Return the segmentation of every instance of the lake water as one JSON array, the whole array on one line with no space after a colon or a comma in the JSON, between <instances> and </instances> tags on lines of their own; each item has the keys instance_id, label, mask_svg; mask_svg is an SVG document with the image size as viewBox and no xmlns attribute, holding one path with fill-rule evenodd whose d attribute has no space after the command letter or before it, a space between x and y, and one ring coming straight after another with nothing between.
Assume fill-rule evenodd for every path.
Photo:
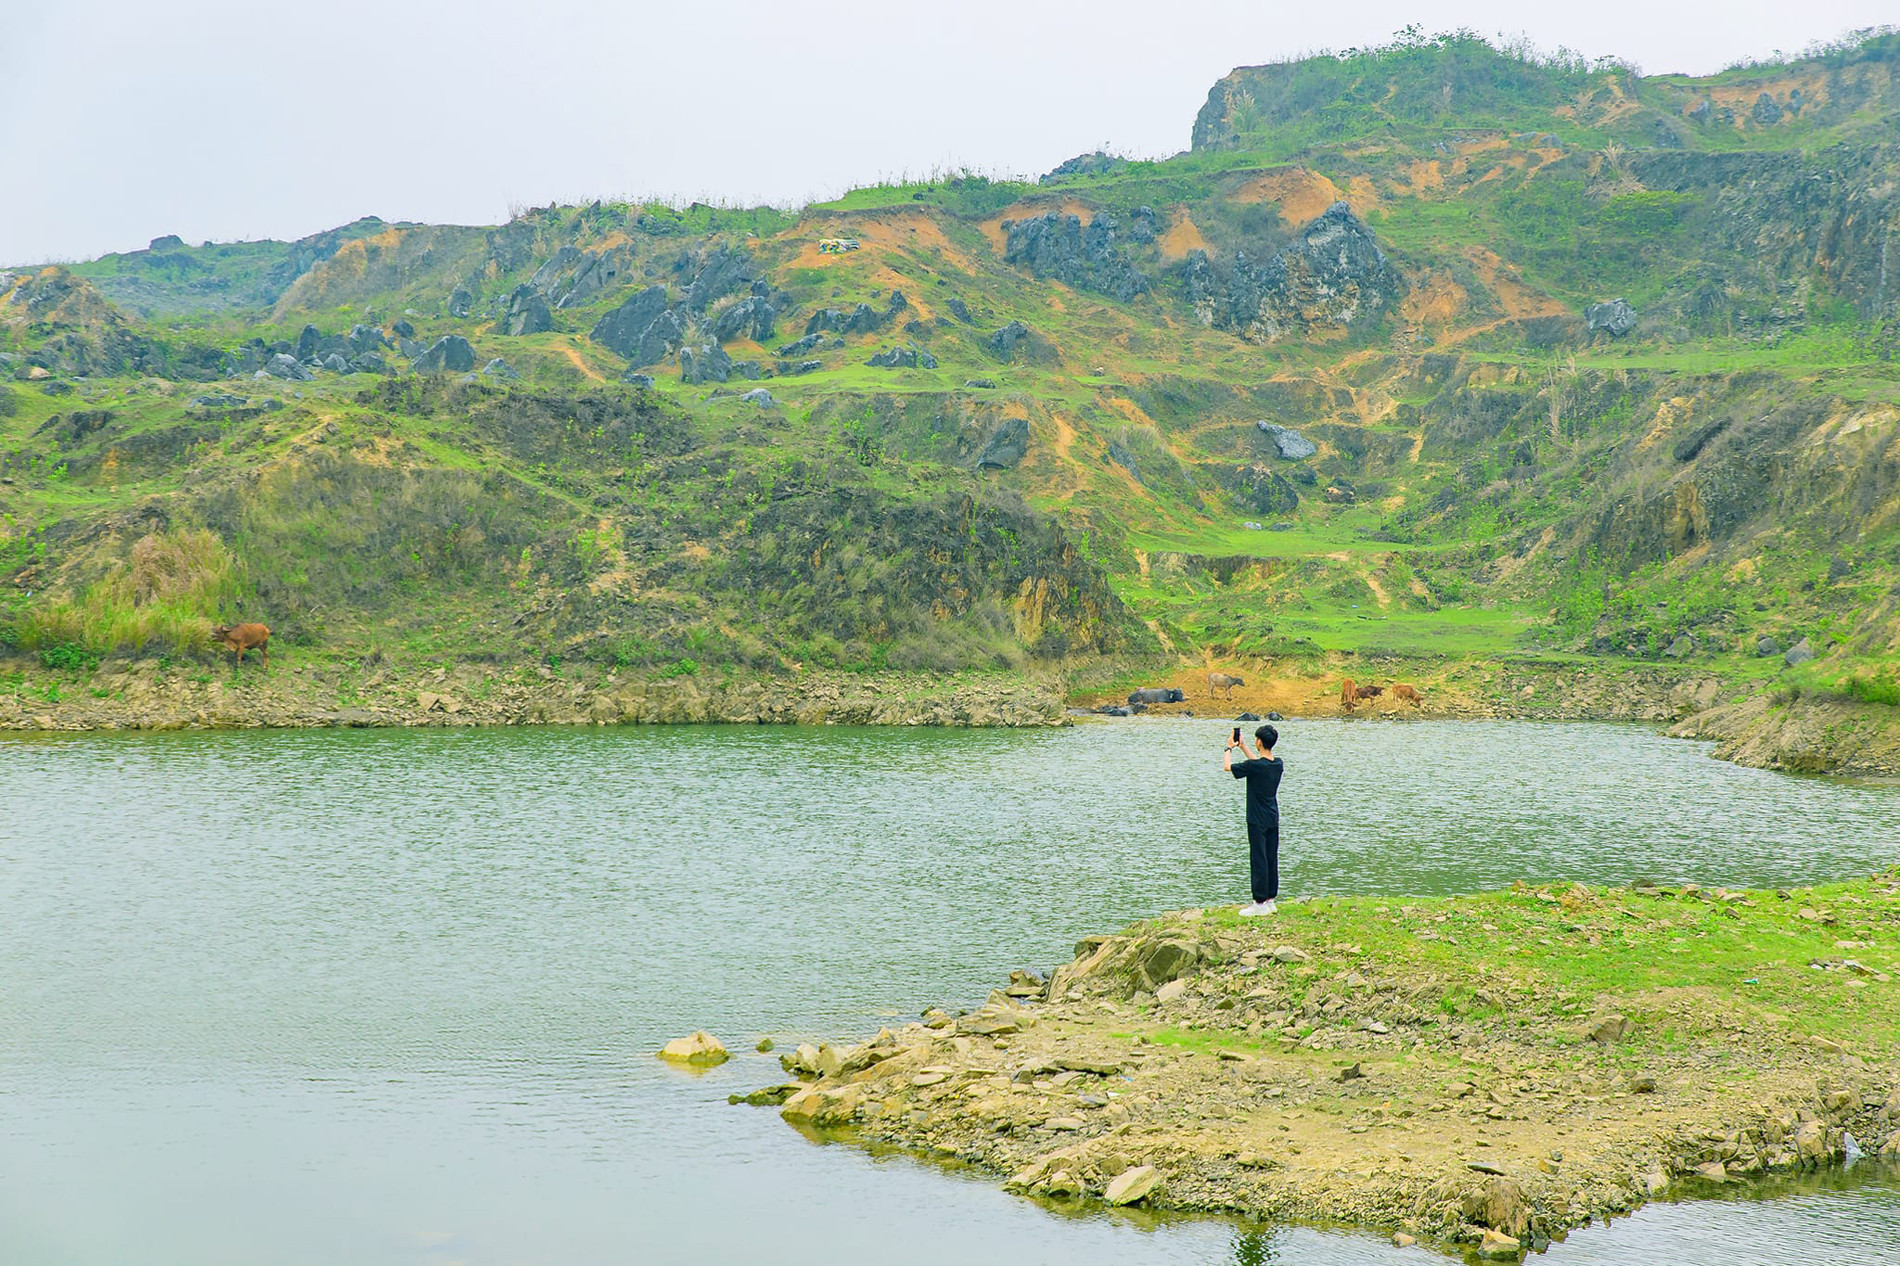
<instances>
[{"instance_id":1,"label":"lake water","mask_svg":"<svg viewBox=\"0 0 1900 1266\"><path fill-rule=\"evenodd\" d=\"M1050 1211L1001 1193L991 1180L803 1139L768 1110L727 1107L725 1095L779 1079L755 1040L860 1034L933 1003L971 1006L1015 967L1051 968L1077 937L1162 910L1245 897L1239 787L1217 769L1226 722L1140 719L1037 732L759 727L253 732L0 738L0 1261L12 1266L590 1266L595 1263L835 1262L865 1255L928 1263L1355 1263L1420 1260L1369 1234ZM1900 854L1900 789L1793 778L1715 762L1701 746L1615 725L1316 721L1283 725L1286 893L1434 893L1548 879L1787 885L1865 874ZM1551 1263L1900 1263L1900 1186L1865 1166L1774 1198L1666 1204L1573 1236L1543 1259ZM702 1026L745 1055L703 1076L670 1069L651 1055L663 1040Z\"/></svg>"}]
</instances>

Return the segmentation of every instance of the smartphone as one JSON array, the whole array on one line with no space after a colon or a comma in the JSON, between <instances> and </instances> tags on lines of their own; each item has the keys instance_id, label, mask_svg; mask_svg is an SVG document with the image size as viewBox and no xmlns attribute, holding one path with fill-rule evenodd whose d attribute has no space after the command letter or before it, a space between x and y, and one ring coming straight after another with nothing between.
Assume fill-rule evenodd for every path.
<instances>
[{"instance_id":1,"label":"smartphone","mask_svg":"<svg viewBox=\"0 0 1900 1266\"><path fill-rule=\"evenodd\" d=\"M1231 742L1235 744L1239 743L1241 734L1240 727L1237 726L1233 729Z\"/></svg>"}]
</instances>

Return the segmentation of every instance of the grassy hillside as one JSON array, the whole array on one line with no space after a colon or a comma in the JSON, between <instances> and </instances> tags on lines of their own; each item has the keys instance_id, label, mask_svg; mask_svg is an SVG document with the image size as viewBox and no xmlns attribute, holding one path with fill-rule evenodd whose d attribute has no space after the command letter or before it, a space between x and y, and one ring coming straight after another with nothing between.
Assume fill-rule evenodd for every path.
<instances>
[{"instance_id":1,"label":"grassy hillside","mask_svg":"<svg viewBox=\"0 0 1900 1266\"><path fill-rule=\"evenodd\" d=\"M1780 674L1779 650L1808 641L1804 688L1893 693L1900 572L1896 236L1900 236L1900 41L1882 34L1805 58L1695 79L1533 57L1458 35L1232 73L1213 88L1187 153L1151 163L1085 155L1032 185L969 177L864 188L800 212L606 203L538 209L491 229L362 222L305 241L154 249L1 279L0 639L40 657L203 653L212 619L261 618L313 654L603 659L677 673L703 666L1002 669L1096 657L1465 659L1514 655L1680 661L1742 678ZM427 350L441 338L468 339L466 363L441 367Z\"/></svg>"}]
</instances>

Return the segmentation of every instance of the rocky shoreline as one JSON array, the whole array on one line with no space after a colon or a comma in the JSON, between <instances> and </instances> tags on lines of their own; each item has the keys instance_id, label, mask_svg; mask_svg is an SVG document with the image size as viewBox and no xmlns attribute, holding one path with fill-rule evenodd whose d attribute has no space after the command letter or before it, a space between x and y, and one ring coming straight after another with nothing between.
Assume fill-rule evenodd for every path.
<instances>
[{"instance_id":1,"label":"rocky shoreline","mask_svg":"<svg viewBox=\"0 0 1900 1266\"><path fill-rule=\"evenodd\" d=\"M90 731L258 728L719 723L1041 727L1067 725L1088 710L1066 707L1067 686L1058 674L939 676L919 673L699 674L647 679L636 670L562 672L546 665L463 664L419 668L310 662L285 667L174 665L152 658L111 660L87 672L48 670L33 660L0 658L0 730ZM1717 741L1715 756L1745 765L1798 772L1900 778L1900 707L1816 698L1782 700L1762 691L1735 696L1736 686L1709 675L1656 673L1603 677L1518 664L1489 669L1472 666L1428 682L1422 707L1401 703L1388 696L1360 703L1353 715L1364 720L1399 717L1437 719L1607 720L1669 725L1672 736ZM1203 675L1176 670L1153 678L1184 689L1184 700L1147 709L1150 716L1341 715L1336 683L1326 678L1271 678L1216 699ZM1121 696L1084 691L1086 703L1120 702Z\"/></svg>"},{"instance_id":2,"label":"rocky shoreline","mask_svg":"<svg viewBox=\"0 0 1900 1266\"><path fill-rule=\"evenodd\" d=\"M1791 772L1886 778L1900 777L1900 707L1852 700L1808 697L1782 700L1763 693L1694 714L1669 729L1673 736L1717 741L1715 756L1745 765Z\"/></svg>"},{"instance_id":3,"label":"rocky shoreline","mask_svg":"<svg viewBox=\"0 0 1900 1266\"><path fill-rule=\"evenodd\" d=\"M939 677L914 674L809 674L794 678L683 676L649 680L629 671L564 675L545 665L514 667L469 664L421 670L300 665L289 668L168 668L156 660L109 661L85 676L48 672L20 661L0 661L0 730L76 731L323 727L654 724L663 723L914 725L1038 727L1069 722L1056 683L1033 678Z\"/></svg>"},{"instance_id":4,"label":"rocky shoreline","mask_svg":"<svg viewBox=\"0 0 1900 1266\"><path fill-rule=\"evenodd\" d=\"M974 1164L1030 1197L1366 1226L1509 1259L1660 1195L1829 1165L1860 1153L1900 1165L1900 871L1867 882L1790 893L1556 886L1456 898L1326 900L1287 906L1273 919L1239 920L1232 910L1178 913L1077 944L1074 959L1046 976L1020 970L979 1009L959 1016L940 1010L856 1044L804 1045L781 1059L794 1079L742 1099L778 1107L794 1127Z\"/></svg>"}]
</instances>

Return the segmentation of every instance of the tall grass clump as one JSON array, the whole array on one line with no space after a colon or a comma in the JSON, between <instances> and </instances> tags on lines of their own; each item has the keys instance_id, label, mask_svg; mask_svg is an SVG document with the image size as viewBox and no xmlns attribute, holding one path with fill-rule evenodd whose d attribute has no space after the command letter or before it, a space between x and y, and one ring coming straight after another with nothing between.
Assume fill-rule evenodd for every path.
<instances>
[{"instance_id":1,"label":"tall grass clump","mask_svg":"<svg viewBox=\"0 0 1900 1266\"><path fill-rule=\"evenodd\" d=\"M238 565L219 537L207 529L179 529L150 533L135 542L123 560L115 560L105 575L75 596L58 598L24 615L18 627L18 644L22 650L38 653L48 662L72 660L80 652L92 655L153 650L187 653L208 650L212 624L220 608L238 595Z\"/></svg>"}]
</instances>

